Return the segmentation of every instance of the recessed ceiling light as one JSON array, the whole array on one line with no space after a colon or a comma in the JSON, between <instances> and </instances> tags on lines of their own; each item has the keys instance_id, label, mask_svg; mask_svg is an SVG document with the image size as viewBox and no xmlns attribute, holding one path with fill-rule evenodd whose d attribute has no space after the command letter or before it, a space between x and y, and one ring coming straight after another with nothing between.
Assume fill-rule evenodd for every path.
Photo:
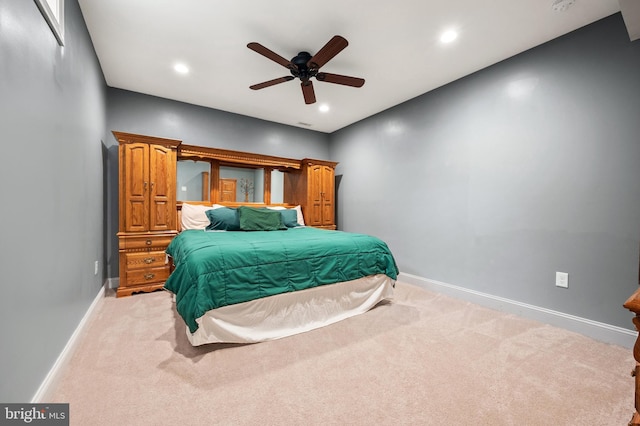
<instances>
[{"instance_id":1,"label":"recessed ceiling light","mask_svg":"<svg viewBox=\"0 0 640 426\"><path fill-rule=\"evenodd\" d=\"M552 8L554 11L558 11L562 12L566 10L572 5L575 3L575 0L554 0L552 4Z\"/></svg>"},{"instance_id":2,"label":"recessed ceiling light","mask_svg":"<svg viewBox=\"0 0 640 426\"><path fill-rule=\"evenodd\" d=\"M443 43L449 43L453 41L457 38L458 34L455 30L450 30L446 31L441 34L440 41Z\"/></svg>"},{"instance_id":3,"label":"recessed ceiling light","mask_svg":"<svg viewBox=\"0 0 640 426\"><path fill-rule=\"evenodd\" d=\"M325 104L320 104L318 110L319 108L319 111L324 113L329 111L330 109L329 105Z\"/></svg>"},{"instance_id":4,"label":"recessed ceiling light","mask_svg":"<svg viewBox=\"0 0 640 426\"><path fill-rule=\"evenodd\" d=\"M185 64L181 63L177 63L174 65L174 69L177 73L182 74L187 74L189 71L189 69Z\"/></svg>"}]
</instances>

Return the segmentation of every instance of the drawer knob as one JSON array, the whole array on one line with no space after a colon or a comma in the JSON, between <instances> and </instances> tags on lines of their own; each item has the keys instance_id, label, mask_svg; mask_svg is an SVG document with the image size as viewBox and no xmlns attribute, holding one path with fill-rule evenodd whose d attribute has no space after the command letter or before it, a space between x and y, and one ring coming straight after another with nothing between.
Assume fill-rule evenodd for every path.
<instances>
[{"instance_id":1,"label":"drawer knob","mask_svg":"<svg viewBox=\"0 0 640 426\"><path fill-rule=\"evenodd\" d=\"M155 274L151 273L147 274L144 275L145 280L149 280L154 278L155 276Z\"/></svg>"},{"instance_id":2,"label":"drawer knob","mask_svg":"<svg viewBox=\"0 0 640 426\"><path fill-rule=\"evenodd\" d=\"M144 263L149 264L154 262L155 260L155 258L151 257L150 258L146 258L144 259Z\"/></svg>"},{"instance_id":3,"label":"drawer knob","mask_svg":"<svg viewBox=\"0 0 640 426\"><path fill-rule=\"evenodd\" d=\"M147 239L146 241L146 245L150 245L152 244L152 240L151 239Z\"/></svg>"}]
</instances>

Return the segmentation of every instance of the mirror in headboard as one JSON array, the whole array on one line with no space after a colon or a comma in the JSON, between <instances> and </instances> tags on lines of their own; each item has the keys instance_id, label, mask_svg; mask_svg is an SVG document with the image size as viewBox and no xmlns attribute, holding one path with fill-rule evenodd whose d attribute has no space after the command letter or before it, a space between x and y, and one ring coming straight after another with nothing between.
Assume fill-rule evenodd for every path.
<instances>
[{"instance_id":1,"label":"mirror in headboard","mask_svg":"<svg viewBox=\"0 0 640 426\"><path fill-rule=\"evenodd\" d=\"M176 192L178 201L210 201L211 162L207 161L202 161L186 159L182 159L177 162L177 185Z\"/></svg>"},{"instance_id":2,"label":"mirror in headboard","mask_svg":"<svg viewBox=\"0 0 640 426\"><path fill-rule=\"evenodd\" d=\"M271 179L271 184L270 203L275 204L284 203L284 172L279 170L271 170L271 174L270 181Z\"/></svg>"},{"instance_id":3,"label":"mirror in headboard","mask_svg":"<svg viewBox=\"0 0 640 426\"><path fill-rule=\"evenodd\" d=\"M229 150L187 145L181 144L178 150L178 184L177 188L178 200L185 201L207 201L215 203L244 203L275 204L284 202L284 175L289 171L298 171L301 167L300 160ZM209 175L208 199L205 193L207 187L204 181L207 171ZM188 182L180 179L182 169L186 178L190 176L192 180ZM202 184L197 184L198 178Z\"/></svg>"},{"instance_id":4,"label":"mirror in headboard","mask_svg":"<svg viewBox=\"0 0 640 426\"><path fill-rule=\"evenodd\" d=\"M264 182L265 168L251 168L232 166L220 166L219 168L219 195L218 200L221 202L233 202L260 203L264 203Z\"/></svg>"}]
</instances>

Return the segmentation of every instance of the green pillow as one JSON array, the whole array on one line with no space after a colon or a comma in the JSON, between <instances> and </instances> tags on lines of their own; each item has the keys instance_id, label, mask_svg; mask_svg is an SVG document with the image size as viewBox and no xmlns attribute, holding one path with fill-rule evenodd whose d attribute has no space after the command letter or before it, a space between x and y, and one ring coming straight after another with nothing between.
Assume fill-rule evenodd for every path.
<instances>
[{"instance_id":1,"label":"green pillow","mask_svg":"<svg viewBox=\"0 0 640 426\"><path fill-rule=\"evenodd\" d=\"M240 231L240 226L239 215L237 209L226 207L222 207L214 209L208 210L205 213L211 222L206 228L206 230L211 230Z\"/></svg>"},{"instance_id":2,"label":"green pillow","mask_svg":"<svg viewBox=\"0 0 640 426\"><path fill-rule=\"evenodd\" d=\"M295 227L300 226L298 222L297 221L297 211L294 209L284 209L282 210L277 210L275 211L279 211L282 217L283 224L287 227Z\"/></svg>"},{"instance_id":3,"label":"green pillow","mask_svg":"<svg viewBox=\"0 0 640 426\"><path fill-rule=\"evenodd\" d=\"M240 229L244 231L264 231L285 230L288 228L283 224L282 217L279 211L274 211L262 208L256 208L241 206L238 210Z\"/></svg>"}]
</instances>

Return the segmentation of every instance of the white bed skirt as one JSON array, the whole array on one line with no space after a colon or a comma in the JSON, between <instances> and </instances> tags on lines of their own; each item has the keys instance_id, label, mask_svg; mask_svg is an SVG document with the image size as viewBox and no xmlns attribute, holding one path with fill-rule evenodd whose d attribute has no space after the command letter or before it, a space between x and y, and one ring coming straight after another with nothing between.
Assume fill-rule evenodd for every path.
<instances>
[{"instance_id":1,"label":"white bed skirt","mask_svg":"<svg viewBox=\"0 0 640 426\"><path fill-rule=\"evenodd\" d=\"M193 334L186 328L188 339L193 346L197 346L210 343L253 343L272 340L316 329L368 311L382 300L392 298L395 281L383 274L379 274L355 280L316 287L300 291L281 294L247 302L222 307L208 312L197 320L199 327Z\"/></svg>"}]
</instances>

